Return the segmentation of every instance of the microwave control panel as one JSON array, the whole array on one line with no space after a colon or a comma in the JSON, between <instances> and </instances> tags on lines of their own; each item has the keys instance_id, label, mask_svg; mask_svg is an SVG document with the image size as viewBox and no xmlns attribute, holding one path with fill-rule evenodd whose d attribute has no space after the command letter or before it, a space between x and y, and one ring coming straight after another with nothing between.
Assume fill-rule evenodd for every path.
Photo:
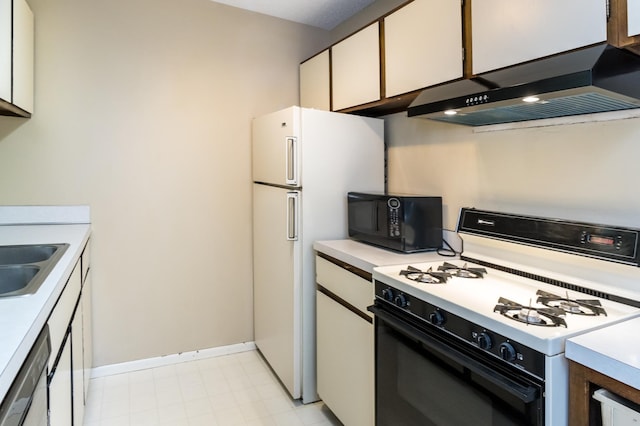
<instances>
[{"instance_id":1,"label":"microwave control panel","mask_svg":"<svg viewBox=\"0 0 640 426\"><path fill-rule=\"evenodd\" d=\"M388 216L389 236L394 237L400 237L400 208L401 204L399 198L389 198L387 202L388 210Z\"/></svg>"}]
</instances>

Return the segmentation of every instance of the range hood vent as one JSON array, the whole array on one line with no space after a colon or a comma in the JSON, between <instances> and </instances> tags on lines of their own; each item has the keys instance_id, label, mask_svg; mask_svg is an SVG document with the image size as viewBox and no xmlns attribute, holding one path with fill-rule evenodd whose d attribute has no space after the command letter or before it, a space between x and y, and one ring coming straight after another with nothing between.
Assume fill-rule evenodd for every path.
<instances>
[{"instance_id":1,"label":"range hood vent","mask_svg":"<svg viewBox=\"0 0 640 426\"><path fill-rule=\"evenodd\" d=\"M408 108L408 116L472 126L478 126L525 121L640 108L640 56L604 43L567 53L482 74L470 79L456 81L424 90Z\"/></svg>"}]
</instances>

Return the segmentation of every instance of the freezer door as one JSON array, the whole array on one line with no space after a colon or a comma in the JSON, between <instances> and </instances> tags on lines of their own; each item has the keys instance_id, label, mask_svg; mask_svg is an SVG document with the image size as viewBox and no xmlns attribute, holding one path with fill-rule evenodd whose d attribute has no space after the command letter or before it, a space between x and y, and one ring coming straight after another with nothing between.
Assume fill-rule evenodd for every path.
<instances>
[{"instance_id":1,"label":"freezer door","mask_svg":"<svg viewBox=\"0 0 640 426\"><path fill-rule=\"evenodd\" d=\"M254 339L257 346L293 398L301 397L301 278L301 245L297 238L297 224L291 222L292 216L297 219L300 196L299 192L261 184L253 184L254 214L254 243L253 248L254 264Z\"/></svg>"},{"instance_id":2,"label":"freezer door","mask_svg":"<svg viewBox=\"0 0 640 426\"><path fill-rule=\"evenodd\" d=\"M300 111L299 107L292 107L255 119L252 124L252 149L253 181L295 187L301 186L300 177L300 140L299 135Z\"/></svg>"}]
</instances>

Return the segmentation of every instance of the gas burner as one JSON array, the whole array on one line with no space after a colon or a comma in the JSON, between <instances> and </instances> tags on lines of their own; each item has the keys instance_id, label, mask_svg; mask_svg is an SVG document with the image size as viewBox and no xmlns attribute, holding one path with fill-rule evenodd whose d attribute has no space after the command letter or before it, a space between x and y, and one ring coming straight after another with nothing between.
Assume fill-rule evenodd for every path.
<instances>
[{"instance_id":1,"label":"gas burner","mask_svg":"<svg viewBox=\"0 0 640 426\"><path fill-rule=\"evenodd\" d=\"M565 320L560 316L566 314L562 309L554 307L540 308L536 308L529 306L524 306L500 296L498 303L494 308L494 312L498 312L508 318L530 325L553 327L557 327L562 326L567 327Z\"/></svg>"},{"instance_id":2,"label":"gas burner","mask_svg":"<svg viewBox=\"0 0 640 426\"><path fill-rule=\"evenodd\" d=\"M566 298L559 296L540 290L535 293L539 296L537 302L549 307L561 309L568 313L589 316L607 315L606 311L602 308L599 300L575 300L569 299L568 294Z\"/></svg>"},{"instance_id":3,"label":"gas burner","mask_svg":"<svg viewBox=\"0 0 640 426\"><path fill-rule=\"evenodd\" d=\"M466 278L482 278L487 272L485 268L479 268L467 267L466 263L461 267L444 261L443 265L439 266L437 270L443 271L457 277Z\"/></svg>"},{"instance_id":4,"label":"gas burner","mask_svg":"<svg viewBox=\"0 0 640 426\"><path fill-rule=\"evenodd\" d=\"M447 280L451 275L445 272L439 272L433 271L431 267L426 271L423 271L417 268L408 265L407 269L400 271L400 275L404 275L409 279L417 282L429 284L441 284L446 283Z\"/></svg>"}]
</instances>

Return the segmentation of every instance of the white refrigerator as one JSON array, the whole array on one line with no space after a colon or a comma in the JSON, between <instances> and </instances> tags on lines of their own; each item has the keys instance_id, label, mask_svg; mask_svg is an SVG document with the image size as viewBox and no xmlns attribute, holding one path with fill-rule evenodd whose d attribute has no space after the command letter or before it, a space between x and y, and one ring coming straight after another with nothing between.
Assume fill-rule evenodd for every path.
<instances>
[{"instance_id":1,"label":"white refrigerator","mask_svg":"<svg viewBox=\"0 0 640 426\"><path fill-rule=\"evenodd\" d=\"M254 334L254 339L258 348L293 398L308 403L318 400L316 388L315 284L315 269L312 245L315 240L348 238L347 219L347 191L380 192L384 191L384 137L383 120L297 107L291 107L253 120L252 127L253 217Z\"/></svg>"}]
</instances>

